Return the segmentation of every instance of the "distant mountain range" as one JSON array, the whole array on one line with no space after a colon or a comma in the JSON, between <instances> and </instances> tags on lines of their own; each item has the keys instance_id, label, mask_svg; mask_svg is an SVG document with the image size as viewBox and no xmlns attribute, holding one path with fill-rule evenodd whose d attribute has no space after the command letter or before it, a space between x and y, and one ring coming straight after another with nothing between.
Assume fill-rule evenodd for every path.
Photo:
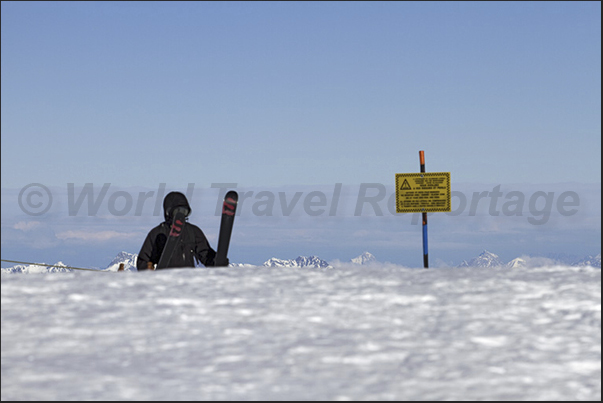
<instances>
[{"instance_id":1,"label":"distant mountain range","mask_svg":"<svg viewBox=\"0 0 603 403\"><path fill-rule=\"evenodd\" d=\"M320 268L334 268L328 262L316 256L305 257L300 255L297 259L285 260L276 258L272 258L265 262L262 266L271 267L297 267ZM368 252L364 252L364 253L350 260L348 263L352 263L358 265L368 265L372 263L378 263L374 255Z\"/></svg>"},{"instance_id":2,"label":"distant mountain range","mask_svg":"<svg viewBox=\"0 0 603 403\"><path fill-rule=\"evenodd\" d=\"M29 265L21 265L21 264L8 268L2 268L0 273L49 273L68 272L72 272L73 270L68 268L63 262L59 262L53 265L37 265L33 264Z\"/></svg>"},{"instance_id":3,"label":"distant mountain range","mask_svg":"<svg viewBox=\"0 0 603 403\"><path fill-rule=\"evenodd\" d=\"M498 267L503 266L503 262L501 260L498 255L484 250L480 255L468 261L466 260L461 263L458 267Z\"/></svg>"},{"instance_id":4,"label":"distant mountain range","mask_svg":"<svg viewBox=\"0 0 603 403\"><path fill-rule=\"evenodd\" d=\"M481 254L469 260L464 261L456 267L478 267L483 268L506 267L510 268L533 267L552 265L591 266L601 269L601 254L587 256L568 262L567 255L560 259L524 256L516 258L506 263L501 260L499 256L485 249ZM286 268L334 268L328 262L316 256L305 257L301 255L295 259L286 259L272 258L263 263L263 267ZM18 265L8 268L2 268L1 273L36 273L59 272L69 272L74 271L62 262L52 265ZM118 271L120 264L124 264L124 271L136 271L136 263L137 255L123 251L115 257L103 271ZM369 251L364 253L350 260L348 264L362 265L379 264L378 260ZM255 265L239 263L231 263L229 267L255 267Z\"/></svg>"},{"instance_id":5,"label":"distant mountain range","mask_svg":"<svg viewBox=\"0 0 603 403\"><path fill-rule=\"evenodd\" d=\"M272 258L265 262L264 262L263 266L268 267L297 267L320 268L333 268L325 261L316 256L304 257L305 256L300 256L295 259L285 260L276 258Z\"/></svg>"},{"instance_id":6,"label":"distant mountain range","mask_svg":"<svg viewBox=\"0 0 603 403\"><path fill-rule=\"evenodd\" d=\"M601 268L601 255L600 253L594 256L588 256L584 258L581 259L574 264L576 266L589 266Z\"/></svg>"},{"instance_id":7,"label":"distant mountain range","mask_svg":"<svg viewBox=\"0 0 603 403\"><path fill-rule=\"evenodd\" d=\"M559 260L551 258L535 257L524 256L516 258L506 263L501 260L499 256L491 252L484 250L480 255L468 261L463 261L458 267L480 267L484 268L503 267L513 268L530 267L536 267L546 265L560 265L583 266L590 266L598 268L601 268L601 255L600 253L594 256L588 256L569 262L565 259Z\"/></svg>"}]
</instances>

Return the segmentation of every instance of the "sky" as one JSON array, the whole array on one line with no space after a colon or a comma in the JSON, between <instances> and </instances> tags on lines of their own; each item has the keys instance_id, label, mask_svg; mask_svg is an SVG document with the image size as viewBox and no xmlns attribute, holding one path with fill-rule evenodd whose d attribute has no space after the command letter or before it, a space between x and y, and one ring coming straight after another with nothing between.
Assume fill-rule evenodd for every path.
<instances>
[{"instance_id":1,"label":"sky","mask_svg":"<svg viewBox=\"0 0 603 403\"><path fill-rule=\"evenodd\" d=\"M119 189L158 189L161 183L182 192L193 182L197 191L212 192L211 184L230 183L257 192L296 186L308 193L313 185L331 188L338 183L352 187L368 182L393 186L395 173L419 171L418 150L425 150L427 170L451 172L453 184L469 192L491 190L495 185L532 184L531 194L548 185L560 192L595 189L583 197L591 207L579 212L599 219L594 241L600 252L600 211L601 151L601 6L599 2L349 2L264 2L85 2L1 2L1 178L3 194L15 195L28 184L37 183L67 194L68 183L80 188L90 182L99 190L106 182ZM31 216L21 214L15 197L2 205L2 254L16 250L11 232L34 227ZM46 224L56 236L59 219L68 227L69 217L63 208ZM119 232L128 224L121 221L110 224ZM298 229L296 220L285 220L285 227ZM346 221L346 232L362 225ZM92 218L77 225L94 226ZM276 227L263 223L272 236ZM89 242L89 249L106 247Z\"/></svg>"}]
</instances>

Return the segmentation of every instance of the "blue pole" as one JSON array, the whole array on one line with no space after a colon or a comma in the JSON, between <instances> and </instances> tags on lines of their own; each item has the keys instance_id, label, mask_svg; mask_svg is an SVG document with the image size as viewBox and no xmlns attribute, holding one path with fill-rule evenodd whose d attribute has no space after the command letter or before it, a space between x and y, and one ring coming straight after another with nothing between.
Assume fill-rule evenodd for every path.
<instances>
[{"instance_id":1,"label":"blue pole","mask_svg":"<svg viewBox=\"0 0 603 403\"><path fill-rule=\"evenodd\" d=\"M427 213L423 211L422 215L422 219L423 241L423 254L424 268L429 268L428 259L428 240L427 217ZM420 172L425 174L425 160L424 151L419 151L420 161Z\"/></svg>"},{"instance_id":2,"label":"blue pole","mask_svg":"<svg viewBox=\"0 0 603 403\"><path fill-rule=\"evenodd\" d=\"M426 217L426 213L423 213L424 216L423 221L423 252L424 268L428 268L429 267L428 262L428 233Z\"/></svg>"}]
</instances>

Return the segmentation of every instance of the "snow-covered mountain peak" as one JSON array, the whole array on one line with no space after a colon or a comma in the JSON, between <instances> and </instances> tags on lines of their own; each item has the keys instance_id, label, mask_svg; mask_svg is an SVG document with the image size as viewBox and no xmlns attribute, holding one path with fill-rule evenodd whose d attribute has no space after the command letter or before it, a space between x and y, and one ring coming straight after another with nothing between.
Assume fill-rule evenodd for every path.
<instances>
[{"instance_id":1,"label":"snow-covered mountain peak","mask_svg":"<svg viewBox=\"0 0 603 403\"><path fill-rule=\"evenodd\" d=\"M587 256L580 260L575 263L574 264L574 265L579 266L590 266L598 268L601 268L601 253L598 254L594 256Z\"/></svg>"},{"instance_id":2,"label":"snow-covered mountain peak","mask_svg":"<svg viewBox=\"0 0 603 403\"><path fill-rule=\"evenodd\" d=\"M112 264L123 262L130 259L137 257L137 256L138 255L123 251L119 253L118 253L114 259L113 259L109 265L114 265Z\"/></svg>"},{"instance_id":3,"label":"snow-covered mountain peak","mask_svg":"<svg viewBox=\"0 0 603 403\"><path fill-rule=\"evenodd\" d=\"M355 264L362 265L377 262L377 260L374 255L368 252L364 252L364 253L355 258L351 259L351 262Z\"/></svg>"},{"instance_id":4,"label":"snow-covered mountain peak","mask_svg":"<svg viewBox=\"0 0 603 403\"><path fill-rule=\"evenodd\" d=\"M120 264L123 263L124 265L124 270L132 271L136 271L137 254L133 254L128 252L122 251L116 255L116 256L111 262L105 269L107 271L118 271Z\"/></svg>"},{"instance_id":5,"label":"snow-covered mountain peak","mask_svg":"<svg viewBox=\"0 0 603 403\"><path fill-rule=\"evenodd\" d=\"M527 263L528 262L524 259L519 257L510 261L506 266L510 268L516 268L525 267Z\"/></svg>"},{"instance_id":6,"label":"snow-covered mountain peak","mask_svg":"<svg viewBox=\"0 0 603 403\"><path fill-rule=\"evenodd\" d=\"M484 250L480 255L468 261L463 261L458 267L478 267L487 268L498 267L503 266L503 263L499 257L499 256L491 252Z\"/></svg>"}]
</instances>

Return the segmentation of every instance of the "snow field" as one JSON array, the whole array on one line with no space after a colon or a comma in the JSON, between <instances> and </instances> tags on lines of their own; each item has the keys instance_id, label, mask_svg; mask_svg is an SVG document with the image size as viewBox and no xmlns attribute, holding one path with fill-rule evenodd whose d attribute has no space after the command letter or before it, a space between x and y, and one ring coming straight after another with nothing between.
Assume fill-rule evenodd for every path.
<instances>
[{"instance_id":1,"label":"snow field","mask_svg":"<svg viewBox=\"0 0 603 403\"><path fill-rule=\"evenodd\" d=\"M142 273L81 272L37 274L2 274L2 400L109 400L120 399L189 400L194 399L453 400L601 400L601 270L590 267L553 266L529 269L410 269L392 265L344 266L332 269L246 267L223 269L184 269Z\"/></svg>"}]
</instances>

